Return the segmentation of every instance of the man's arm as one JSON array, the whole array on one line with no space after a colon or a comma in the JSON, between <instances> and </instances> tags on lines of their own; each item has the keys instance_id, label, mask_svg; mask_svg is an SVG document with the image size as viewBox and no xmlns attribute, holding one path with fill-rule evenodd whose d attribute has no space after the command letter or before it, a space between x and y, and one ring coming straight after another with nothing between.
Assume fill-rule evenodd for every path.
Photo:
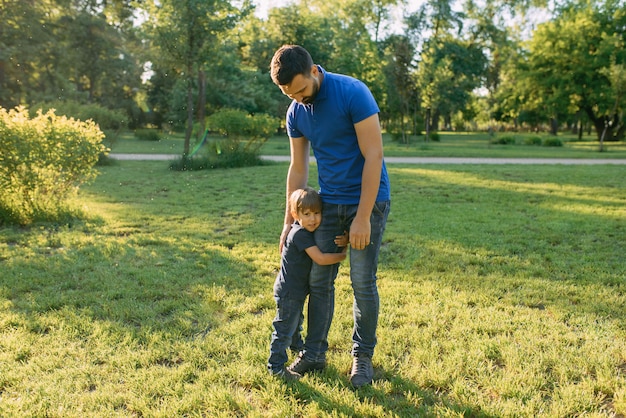
<instances>
[{"instance_id":1,"label":"man's arm","mask_svg":"<svg viewBox=\"0 0 626 418\"><path fill-rule=\"evenodd\" d=\"M378 114L375 114L362 121L355 124L355 129L360 150L365 159L362 176L361 194L356 216L352 223L350 230L350 245L356 249L361 250L370 244L371 232L370 216L375 203L379 190L383 159L383 151L382 136Z\"/></svg>"},{"instance_id":2,"label":"man's arm","mask_svg":"<svg viewBox=\"0 0 626 418\"><path fill-rule=\"evenodd\" d=\"M279 250L281 252L287 236L294 220L289 208L289 198L292 192L298 189L303 188L307 185L309 169L309 142L305 137L297 138L290 138L290 165L288 171L286 182L286 202L283 228L280 239Z\"/></svg>"}]
</instances>

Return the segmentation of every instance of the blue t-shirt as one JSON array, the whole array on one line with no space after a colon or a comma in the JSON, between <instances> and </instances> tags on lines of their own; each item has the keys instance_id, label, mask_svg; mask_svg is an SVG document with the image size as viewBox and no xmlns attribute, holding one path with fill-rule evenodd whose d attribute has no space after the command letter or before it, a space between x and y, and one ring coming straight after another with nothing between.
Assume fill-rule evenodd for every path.
<instances>
[{"instance_id":1,"label":"blue t-shirt","mask_svg":"<svg viewBox=\"0 0 626 418\"><path fill-rule=\"evenodd\" d=\"M337 204L358 204L361 194L362 172L365 160L359 148L354 125L379 112L379 108L372 94L365 84L359 80L348 76L326 72L323 68L318 66L324 76L318 93L313 103L306 105L293 101L287 111L286 124L288 135L293 138L305 137L311 143L318 167L318 179L321 197L325 202ZM377 201L390 201L389 181L385 163L383 163Z\"/></svg>"},{"instance_id":2,"label":"blue t-shirt","mask_svg":"<svg viewBox=\"0 0 626 418\"><path fill-rule=\"evenodd\" d=\"M288 295L295 298L304 298L308 295L309 291L308 283L310 271L312 266L312 260L306 252L307 249L316 245L313 233L308 231L297 222L294 222L282 250L280 270L277 276L274 286L274 294L280 297L284 297Z\"/></svg>"}]
</instances>

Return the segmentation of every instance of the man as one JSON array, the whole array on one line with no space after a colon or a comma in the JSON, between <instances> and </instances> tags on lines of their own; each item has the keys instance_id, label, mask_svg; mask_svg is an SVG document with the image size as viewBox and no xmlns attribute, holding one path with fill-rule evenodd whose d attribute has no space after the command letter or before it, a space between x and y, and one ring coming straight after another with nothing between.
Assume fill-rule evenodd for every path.
<instances>
[{"instance_id":1,"label":"man","mask_svg":"<svg viewBox=\"0 0 626 418\"><path fill-rule=\"evenodd\" d=\"M309 149L311 145L317 161L320 192L324 205L322 223L315 232L315 242L322 252L338 252L333 238L349 230L350 254L350 275L354 296L353 313L354 319L352 355L353 359L350 381L355 388L372 383L373 375L372 357L376 343L376 333L379 311L379 298L376 281L378 256L390 206L389 180L383 158L382 137L378 115L379 108L369 89L360 81L351 77L330 73L314 63L309 53L302 46L286 45L276 51L271 62L271 78L285 95L293 99L286 116L286 125L290 143L291 159L286 182L287 200L294 190L306 187L309 173ZM313 263L309 280L310 287L307 334L303 350L289 367L291 371L301 374L324 368L326 364L327 338L334 311L334 282L340 265L322 266ZM280 242L281 250L293 222L292 215L286 210Z\"/></svg>"}]
</instances>

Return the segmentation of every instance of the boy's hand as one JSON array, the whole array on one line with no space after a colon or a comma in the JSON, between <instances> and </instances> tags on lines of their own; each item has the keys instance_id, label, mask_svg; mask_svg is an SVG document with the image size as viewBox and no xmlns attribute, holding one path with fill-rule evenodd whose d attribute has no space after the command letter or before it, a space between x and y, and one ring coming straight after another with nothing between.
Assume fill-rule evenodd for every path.
<instances>
[{"instance_id":1,"label":"boy's hand","mask_svg":"<svg viewBox=\"0 0 626 418\"><path fill-rule=\"evenodd\" d=\"M348 236L348 232L346 231L344 231L344 233L345 234L336 236L335 241L334 239L335 244L339 247L347 247L348 243L349 243Z\"/></svg>"}]
</instances>

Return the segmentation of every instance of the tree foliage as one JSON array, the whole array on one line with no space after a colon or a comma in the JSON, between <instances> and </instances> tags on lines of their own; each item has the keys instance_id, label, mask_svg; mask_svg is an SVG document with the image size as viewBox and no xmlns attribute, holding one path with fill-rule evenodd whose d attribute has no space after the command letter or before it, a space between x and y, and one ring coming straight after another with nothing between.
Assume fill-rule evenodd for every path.
<instances>
[{"instance_id":1,"label":"tree foliage","mask_svg":"<svg viewBox=\"0 0 626 418\"><path fill-rule=\"evenodd\" d=\"M516 91L520 96L520 109L536 112L554 120L564 119L582 110L593 123L599 139L604 131L608 140L620 140L625 135L622 115L624 103L624 96L619 94L619 84L612 83L607 71L614 64L623 65L626 61L626 51L624 47L626 22L626 10L617 1L609 0L599 2L585 1L565 5L555 18L538 26L528 44L528 50L519 66L514 70L522 81Z\"/></svg>"},{"instance_id":2,"label":"tree foliage","mask_svg":"<svg viewBox=\"0 0 626 418\"><path fill-rule=\"evenodd\" d=\"M622 0L478 0L427 0L418 4L396 0L297 0L269 9L266 17L253 14L252 0L236 3L225 0L1 0L0 9L0 104L9 109L17 105L61 108L60 102L95 105L125 113L130 128L152 125L187 131L183 155L187 155L194 125L203 125L206 117L225 108L237 109L249 114L267 114L282 119L289 101L270 81L268 64L274 51L284 43L302 44L326 70L358 77L369 86L380 105L382 126L404 141L421 130L462 128L465 121L484 129L496 125L537 130L548 124L555 133L565 125L585 120L594 125L599 139L618 140L624 137L623 109L625 100L618 71L626 62L624 50L626 19ZM399 11L404 12L401 29L390 24ZM548 15L539 23L528 17Z\"/></svg>"}]
</instances>

